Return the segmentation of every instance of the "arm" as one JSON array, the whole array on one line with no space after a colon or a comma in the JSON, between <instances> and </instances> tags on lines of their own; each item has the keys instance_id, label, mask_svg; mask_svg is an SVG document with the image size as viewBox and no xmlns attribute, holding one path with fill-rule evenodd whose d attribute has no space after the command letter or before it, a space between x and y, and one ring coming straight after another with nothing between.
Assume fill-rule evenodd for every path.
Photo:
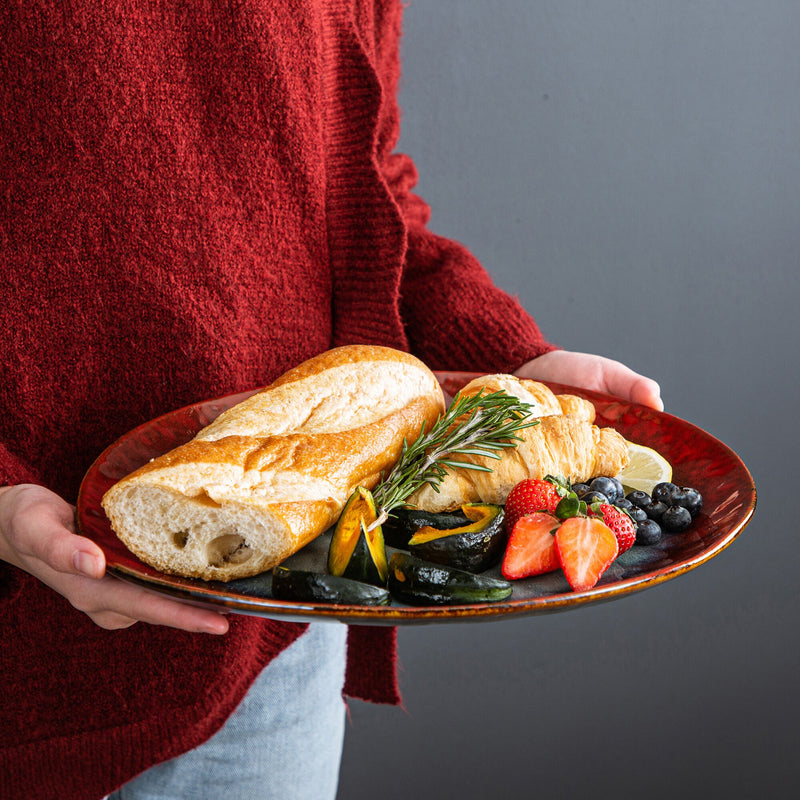
<instances>
[{"instance_id":1,"label":"arm","mask_svg":"<svg viewBox=\"0 0 800 800\"><path fill-rule=\"evenodd\" d=\"M436 235L427 228L430 213L429 206L413 191L417 181L417 170L408 155L394 152L399 138L400 118L397 93L400 70L399 53L401 3L379 4L386 17L376 20L370 55L382 89L374 151L375 163L402 219L406 248L400 287L401 301L400 309L410 349L435 369L495 372L509 372L537 356L555 349L544 337L534 321L517 300L495 285L487 272L474 256L459 243Z\"/></svg>"},{"instance_id":2,"label":"arm","mask_svg":"<svg viewBox=\"0 0 800 800\"><path fill-rule=\"evenodd\" d=\"M533 319L522 307L518 300L495 285L486 270L468 250L457 242L438 236L427 229L428 206L410 190L416 181L416 172L410 159L402 155L394 155L385 160L384 173L407 223L407 249L401 288L401 311L410 345L434 368L492 372L510 372L524 363L556 348L545 338Z\"/></svg>"},{"instance_id":3,"label":"arm","mask_svg":"<svg viewBox=\"0 0 800 800\"><path fill-rule=\"evenodd\" d=\"M460 245L432 234L425 227L429 211L424 202L409 191L416 179L413 164L405 156L393 156L396 172L390 182L409 223L409 241L403 285L403 315L412 347L424 353L424 342L438 343L439 350L428 345L428 360L435 368L455 368L446 358L456 350L456 363L463 369L475 371L512 371L519 377L564 383L610 394L663 411L659 385L654 381L638 374L619 362L596 355L559 350L545 340L534 321L515 300L493 285L488 275L469 252Z\"/></svg>"},{"instance_id":4,"label":"arm","mask_svg":"<svg viewBox=\"0 0 800 800\"><path fill-rule=\"evenodd\" d=\"M545 340L535 323L518 302L493 285L488 275L471 254L458 244L434 235L423 226L428 217L427 205L401 187L412 186L415 176L411 162L400 156L401 179L393 181L401 206L411 220L403 286L403 314L410 342L417 352L425 352L424 342L436 342L439 348L428 346L427 358L434 367L454 369L450 356L464 370L513 372L519 377L563 383L606 393L663 411L659 385L655 381L638 374L619 362L596 355L559 350Z\"/></svg>"}]
</instances>

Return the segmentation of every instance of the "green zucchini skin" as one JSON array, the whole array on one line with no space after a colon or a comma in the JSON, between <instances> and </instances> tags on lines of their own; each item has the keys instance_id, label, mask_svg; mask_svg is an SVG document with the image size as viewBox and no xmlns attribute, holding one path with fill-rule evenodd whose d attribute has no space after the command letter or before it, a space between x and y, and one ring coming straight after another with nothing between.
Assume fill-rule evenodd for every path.
<instances>
[{"instance_id":1,"label":"green zucchini skin","mask_svg":"<svg viewBox=\"0 0 800 800\"><path fill-rule=\"evenodd\" d=\"M389 605L391 598L389 592L384 588L359 582L348 578L303 570L296 570L278 566L273 569L272 578L272 595L274 599L294 601L376 606Z\"/></svg>"},{"instance_id":2,"label":"green zucchini skin","mask_svg":"<svg viewBox=\"0 0 800 800\"><path fill-rule=\"evenodd\" d=\"M472 523L468 518L461 527L463 531L456 533L449 533L453 528L444 529L441 536L418 544L410 543L408 547L411 554L428 561L471 572L481 572L498 563L504 552L507 540L504 509L500 506L481 506L486 509L487 518Z\"/></svg>"},{"instance_id":3,"label":"green zucchini skin","mask_svg":"<svg viewBox=\"0 0 800 800\"><path fill-rule=\"evenodd\" d=\"M407 553L397 552L390 557L389 566L388 589L395 599L407 605L449 605L475 603L496 602L508 598L512 592L512 585L507 581L470 573L420 559Z\"/></svg>"},{"instance_id":4,"label":"green zucchini skin","mask_svg":"<svg viewBox=\"0 0 800 800\"><path fill-rule=\"evenodd\" d=\"M388 520L382 524L384 539L387 545L397 548L406 549L410 539L418 529L427 526L443 529L451 529L463 526L470 522L466 516L460 512L448 512L434 513L410 507L401 507L392 511Z\"/></svg>"}]
</instances>

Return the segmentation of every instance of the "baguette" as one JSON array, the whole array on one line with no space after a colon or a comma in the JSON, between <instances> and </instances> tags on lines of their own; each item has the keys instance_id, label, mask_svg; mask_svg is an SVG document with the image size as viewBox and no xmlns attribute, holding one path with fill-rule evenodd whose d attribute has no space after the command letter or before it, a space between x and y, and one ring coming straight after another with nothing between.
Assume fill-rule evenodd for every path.
<instances>
[{"instance_id":1,"label":"baguette","mask_svg":"<svg viewBox=\"0 0 800 800\"><path fill-rule=\"evenodd\" d=\"M480 502L502 505L513 487L525 478L540 479L548 475L562 475L574 482L587 480L600 475L615 476L628 462L627 441L614 428L600 428L594 424L595 412L593 404L587 400L573 395L556 395L544 384L507 375L486 375L471 381L458 394L474 395L481 390L492 392L500 390L519 398L531 406L531 414L539 423L518 433L522 440L517 447L503 450L500 460L479 456L459 456L460 460L473 462L488 467L491 472L457 468L450 470L435 491L427 484L409 498L408 504L434 513L458 509L462 504Z\"/></svg>"},{"instance_id":2,"label":"baguette","mask_svg":"<svg viewBox=\"0 0 800 800\"><path fill-rule=\"evenodd\" d=\"M429 428L444 410L443 394L435 376L421 361L399 350L355 344L330 350L290 370L266 388L224 412L187 443L149 462L111 487L101 501L115 533L136 556L159 571L182 576L225 581L255 575L278 564L331 526L357 484L371 489L399 458L404 438L414 442L424 421Z\"/></svg>"}]
</instances>

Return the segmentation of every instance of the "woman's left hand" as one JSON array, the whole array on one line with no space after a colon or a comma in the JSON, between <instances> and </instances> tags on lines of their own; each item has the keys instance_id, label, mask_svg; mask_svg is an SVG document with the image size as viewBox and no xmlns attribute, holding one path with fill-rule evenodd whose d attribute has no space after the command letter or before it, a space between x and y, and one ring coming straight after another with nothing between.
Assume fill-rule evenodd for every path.
<instances>
[{"instance_id":1,"label":"woman's left hand","mask_svg":"<svg viewBox=\"0 0 800 800\"><path fill-rule=\"evenodd\" d=\"M561 350L556 350L544 354L526 363L514 373L517 377L538 380L559 382L616 396L624 400L639 403L660 411L664 409L658 383L633 371L621 363L601 356Z\"/></svg>"}]
</instances>

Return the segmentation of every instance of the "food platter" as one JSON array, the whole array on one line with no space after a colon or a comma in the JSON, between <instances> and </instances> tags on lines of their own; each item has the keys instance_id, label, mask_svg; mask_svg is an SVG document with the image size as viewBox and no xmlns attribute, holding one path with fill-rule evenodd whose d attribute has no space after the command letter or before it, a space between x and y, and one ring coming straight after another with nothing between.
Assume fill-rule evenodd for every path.
<instances>
[{"instance_id":1,"label":"food platter","mask_svg":"<svg viewBox=\"0 0 800 800\"><path fill-rule=\"evenodd\" d=\"M114 483L150 459L184 443L225 410L253 393L247 392L201 402L174 411L132 430L106 449L88 471L82 483L77 506L79 531L104 549L109 572L119 578L186 602L225 611L289 621L335 620L357 624L388 625L485 620L566 610L585 604L610 600L649 588L694 569L720 553L741 533L755 512L756 492L752 477L739 457L727 446L707 432L677 417L598 393L554 383L547 384L556 392L581 395L595 404L598 425L615 427L628 440L657 449L673 466L673 480L680 485L697 487L704 496L704 509L687 532L665 535L657 545L636 546L620 556L591 590L573 592L560 572L514 582L512 597L500 602L445 606L366 606L282 601L271 598L271 573L225 583L184 578L160 573L135 557L115 536L101 506L101 497ZM330 534L324 534L285 562L286 567L324 571ZM477 375L473 373L439 372L437 377L446 394L451 395ZM499 566L484 574L499 577Z\"/></svg>"}]
</instances>

